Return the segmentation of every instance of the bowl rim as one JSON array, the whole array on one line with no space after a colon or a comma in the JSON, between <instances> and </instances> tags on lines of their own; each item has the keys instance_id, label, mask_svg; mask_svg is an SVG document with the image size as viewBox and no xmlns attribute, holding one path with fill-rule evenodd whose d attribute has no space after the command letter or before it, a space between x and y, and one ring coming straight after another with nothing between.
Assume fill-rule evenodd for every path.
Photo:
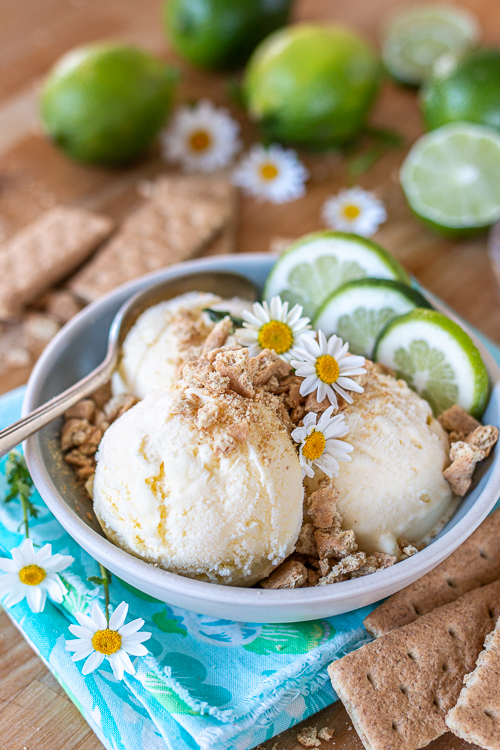
<instances>
[{"instance_id":1,"label":"bowl rim","mask_svg":"<svg viewBox=\"0 0 500 750\"><path fill-rule=\"evenodd\" d=\"M362 598L367 589L382 590L390 585L393 590L399 590L408 585L409 574L414 581L440 563L471 535L492 509L500 493L500 459L494 462L487 483L473 505L455 525L418 554L391 567L377 572L375 581L372 575L340 582L334 585L309 587L289 590L270 590L230 586L191 579L156 567L121 549L89 527L67 504L56 488L38 450L37 434L25 441L24 448L28 467L36 486L50 510L68 533L81 546L105 565L111 561L110 569L127 567L134 579L147 582L148 590L153 587L215 606L229 596L233 607L255 607L257 614L270 605L294 609L339 604L346 599ZM173 265L142 276L118 287L87 306L68 322L50 342L36 363L27 384L22 411L24 416L39 405L37 396L53 358L65 345L67 340L75 338L91 319L114 298L126 294L130 296L140 289L159 280L202 270L226 269L228 260L233 264L258 268L273 262L279 256L269 253L243 253L234 255L196 259ZM500 368L486 347L462 319L448 310L437 298L423 290L435 302L470 335L485 361L493 388L500 388ZM80 536L86 540L85 546L80 541ZM382 598L380 593L373 601Z\"/></svg>"}]
</instances>

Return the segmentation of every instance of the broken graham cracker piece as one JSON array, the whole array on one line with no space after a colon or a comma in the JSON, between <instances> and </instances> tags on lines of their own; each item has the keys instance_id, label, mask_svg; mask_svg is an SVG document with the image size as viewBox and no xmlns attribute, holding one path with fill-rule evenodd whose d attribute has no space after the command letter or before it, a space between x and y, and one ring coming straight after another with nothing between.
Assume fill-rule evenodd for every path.
<instances>
[{"instance_id":1,"label":"broken graham cracker piece","mask_svg":"<svg viewBox=\"0 0 500 750\"><path fill-rule=\"evenodd\" d=\"M81 209L60 206L48 211L9 240L0 246L0 258L2 265L2 275L0 281L0 318L7 319L18 316L25 305L33 301L51 286L68 275L84 262L94 249L111 234L114 227L112 220Z\"/></svg>"},{"instance_id":2,"label":"broken graham cracker piece","mask_svg":"<svg viewBox=\"0 0 500 750\"><path fill-rule=\"evenodd\" d=\"M450 440L453 442L459 440L464 440L466 436L480 426L480 423L463 409L456 404L443 412L437 417L442 426L450 435Z\"/></svg>"},{"instance_id":3,"label":"broken graham cracker piece","mask_svg":"<svg viewBox=\"0 0 500 750\"><path fill-rule=\"evenodd\" d=\"M337 509L337 503L339 496L339 492L329 484L320 486L318 490L311 494L308 500L308 512L317 528L328 529L332 527L340 529L342 519Z\"/></svg>"},{"instance_id":4,"label":"broken graham cracker piece","mask_svg":"<svg viewBox=\"0 0 500 750\"><path fill-rule=\"evenodd\" d=\"M447 714L445 720L448 727L455 735L469 742L478 745L486 750L500 750L500 620L498 620L494 631L487 636L484 644L484 648L478 658L475 669L465 677L464 684L456 704Z\"/></svg>"},{"instance_id":5,"label":"broken graham cracker piece","mask_svg":"<svg viewBox=\"0 0 500 750\"><path fill-rule=\"evenodd\" d=\"M151 188L150 199L127 218L118 232L72 280L69 285L70 289L85 301L91 301L123 283L144 274L197 255L221 231L234 212L233 187L225 178L218 177L208 178L171 176L160 178Z\"/></svg>"},{"instance_id":6,"label":"broken graham cracker piece","mask_svg":"<svg viewBox=\"0 0 500 750\"><path fill-rule=\"evenodd\" d=\"M308 727L303 727L297 735L297 740L303 747L310 748L315 748L321 746L321 742L318 738L317 727L312 726Z\"/></svg>"},{"instance_id":7,"label":"broken graham cracker piece","mask_svg":"<svg viewBox=\"0 0 500 750\"><path fill-rule=\"evenodd\" d=\"M320 558L343 557L350 555L357 550L357 546L355 534L354 530L349 530L343 531L334 527L333 529L316 529L314 533L318 554Z\"/></svg>"},{"instance_id":8,"label":"broken graham cracker piece","mask_svg":"<svg viewBox=\"0 0 500 750\"><path fill-rule=\"evenodd\" d=\"M265 579L259 582L261 587L267 589L290 589L302 587L306 583L308 578L305 566L297 560L289 559L284 562L280 565Z\"/></svg>"},{"instance_id":9,"label":"broken graham cracker piece","mask_svg":"<svg viewBox=\"0 0 500 750\"><path fill-rule=\"evenodd\" d=\"M464 496L471 484L476 464L487 457L498 440L499 432L497 428L490 425L480 425L463 440L451 443L450 454L451 464L443 471L443 476L448 482L453 492L460 496Z\"/></svg>"},{"instance_id":10,"label":"broken graham cracker piece","mask_svg":"<svg viewBox=\"0 0 500 750\"><path fill-rule=\"evenodd\" d=\"M500 612L500 580L469 592L456 601L441 607L410 624L395 630L332 663L328 669L333 687L346 708L361 739L367 750L415 750L423 747L448 730L445 721L446 714L455 704L460 691L463 677L473 669L485 637L491 630Z\"/></svg>"},{"instance_id":11,"label":"broken graham cracker piece","mask_svg":"<svg viewBox=\"0 0 500 750\"><path fill-rule=\"evenodd\" d=\"M500 546L498 542L500 535L500 509L486 518L467 540L445 560L427 574L395 594L385 601L365 618L364 624L369 633L375 636L380 636L389 631L415 621L419 616L427 614L438 607L453 601L472 589L488 584L500 578Z\"/></svg>"}]
</instances>

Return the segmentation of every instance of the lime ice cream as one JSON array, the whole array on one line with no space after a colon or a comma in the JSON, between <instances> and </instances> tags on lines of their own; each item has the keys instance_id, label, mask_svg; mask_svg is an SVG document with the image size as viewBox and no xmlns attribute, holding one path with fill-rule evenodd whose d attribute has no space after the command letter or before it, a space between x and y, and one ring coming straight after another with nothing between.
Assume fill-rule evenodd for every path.
<instances>
[{"instance_id":1,"label":"lime ice cream","mask_svg":"<svg viewBox=\"0 0 500 750\"><path fill-rule=\"evenodd\" d=\"M405 382L372 368L363 394L354 396L354 403L344 410L345 420L349 430L347 441L354 447L350 463L345 464L334 484L339 493L338 508L343 520L343 528L354 530L360 549L369 553L379 551L399 556L398 537L416 542L423 539L436 525L449 508L453 498L452 490L441 474L448 464L448 439L440 424L433 416L429 404L409 388Z\"/></svg>"},{"instance_id":2,"label":"lime ice cream","mask_svg":"<svg viewBox=\"0 0 500 750\"><path fill-rule=\"evenodd\" d=\"M302 522L303 506L302 474L298 457L288 433L272 408L260 401L245 399L235 394L215 394L204 391L203 398L184 388L172 388L154 392L127 412L106 431L100 446L94 485L94 510L107 536L117 545L140 558L172 572L206 581L241 586L250 586L265 577L293 551Z\"/></svg>"},{"instance_id":3,"label":"lime ice cream","mask_svg":"<svg viewBox=\"0 0 500 750\"><path fill-rule=\"evenodd\" d=\"M167 301L162 302L147 309L138 319L127 335L123 344L121 361L112 381L114 395L124 392L131 393L141 399L155 389L172 385L179 380L183 364L189 360L199 356L204 341L215 325L202 309L210 307L220 310L225 310L240 317L242 310L251 308L251 303L239 299L223 300L217 295L195 292L190 292Z\"/></svg>"}]
</instances>

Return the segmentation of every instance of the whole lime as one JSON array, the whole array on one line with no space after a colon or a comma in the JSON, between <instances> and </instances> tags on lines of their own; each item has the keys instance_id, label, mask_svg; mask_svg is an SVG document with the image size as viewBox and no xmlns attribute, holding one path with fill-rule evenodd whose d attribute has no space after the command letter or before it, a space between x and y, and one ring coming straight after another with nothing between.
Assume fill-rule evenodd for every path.
<instances>
[{"instance_id":1,"label":"whole lime","mask_svg":"<svg viewBox=\"0 0 500 750\"><path fill-rule=\"evenodd\" d=\"M259 42L269 34L287 23L293 0L165 0L163 7L163 17L165 33L178 53L192 63L207 68L233 68L243 64Z\"/></svg>"},{"instance_id":2,"label":"whole lime","mask_svg":"<svg viewBox=\"0 0 500 750\"><path fill-rule=\"evenodd\" d=\"M426 127L431 130L448 123L459 121L467 121L491 127L500 130L500 50L496 49L479 48L459 58L445 56L436 63L433 74L422 91L421 98L421 106Z\"/></svg>"},{"instance_id":3,"label":"whole lime","mask_svg":"<svg viewBox=\"0 0 500 750\"><path fill-rule=\"evenodd\" d=\"M132 161L144 152L162 127L171 106L175 77L172 70L157 58L137 48L120 44L97 44L73 49L59 60L45 81L40 102L42 125L47 134L68 156L83 162L117 165Z\"/></svg>"},{"instance_id":4,"label":"whole lime","mask_svg":"<svg viewBox=\"0 0 500 750\"><path fill-rule=\"evenodd\" d=\"M356 136L363 127L368 113L377 93L380 74L380 64L378 58L364 40L348 29L338 26L303 23L288 27L271 35L258 46L249 61L244 75L244 93L250 117L261 125L266 136L271 139L317 149L342 144Z\"/></svg>"}]
</instances>

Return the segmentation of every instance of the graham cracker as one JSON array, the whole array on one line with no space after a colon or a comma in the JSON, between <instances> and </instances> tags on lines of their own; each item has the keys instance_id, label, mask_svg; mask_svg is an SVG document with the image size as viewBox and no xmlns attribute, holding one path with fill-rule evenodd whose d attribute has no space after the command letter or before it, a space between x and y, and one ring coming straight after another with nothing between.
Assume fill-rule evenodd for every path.
<instances>
[{"instance_id":1,"label":"graham cracker","mask_svg":"<svg viewBox=\"0 0 500 750\"><path fill-rule=\"evenodd\" d=\"M448 730L445 721L446 714L456 703L462 684L463 677L473 669L486 636L493 628L500 613L500 580L469 592L452 603L444 605L404 627L394 630L331 664L328 669L333 687L346 708L363 743L367 750L415 750L423 747Z\"/></svg>"},{"instance_id":2,"label":"graham cracker","mask_svg":"<svg viewBox=\"0 0 500 750\"><path fill-rule=\"evenodd\" d=\"M0 283L0 318L9 319L19 315L25 305L33 301L52 285L59 281L76 269L104 239L108 237L113 229L113 222L109 218L97 215L81 209L60 206L48 211L0 247L0 261L2 268Z\"/></svg>"},{"instance_id":3,"label":"graham cracker","mask_svg":"<svg viewBox=\"0 0 500 750\"><path fill-rule=\"evenodd\" d=\"M226 178L214 177L173 176L160 178L141 193L148 195L147 201L127 218L118 232L74 278L69 285L71 290L86 301L91 301L117 286L141 275L190 258L200 253L223 229L230 221L234 214L235 189Z\"/></svg>"},{"instance_id":4,"label":"graham cracker","mask_svg":"<svg viewBox=\"0 0 500 750\"><path fill-rule=\"evenodd\" d=\"M500 750L500 620L498 620L494 631L487 636L484 647L478 658L474 671L467 675L456 706L449 711L445 719L447 725L455 735L471 743L475 743L486 750Z\"/></svg>"},{"instance_id":5,"label":"graham cracker","mask_svg":"<svg viewBox=\"0 0 500 750\"><path fill-rule=\"evenodd\" d=\"M424 576L389 598L365 618L364 625L370 634L378 636L414 621L419 617L442 605L453 601L472 589L488 584L500 578L500 546L498 542L500 535L500 509L490 515L463 544L444 561Z\"/></svg>"}]
</instances>

